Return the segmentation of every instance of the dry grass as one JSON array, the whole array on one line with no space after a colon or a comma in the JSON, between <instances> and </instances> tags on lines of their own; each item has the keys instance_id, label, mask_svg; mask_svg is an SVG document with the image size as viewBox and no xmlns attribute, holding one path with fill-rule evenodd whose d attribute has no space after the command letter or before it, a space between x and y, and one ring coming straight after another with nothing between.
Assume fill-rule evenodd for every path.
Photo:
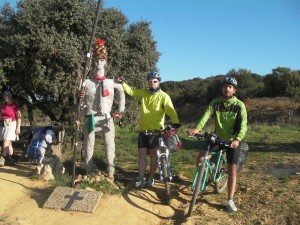
<instances>
[{"instance_id":1,"label":"dry grass","mask_svg":"<svg viewBox=\"0 0 300 225\"><path fill-rule=\"evenodd\" d=\"M279 97L274 98L267 98L247 99L244 101L247 110L249 123L262 124L280 124L280 125L288 123L290 112L290 102L289 98ZM191 124L192 126L199 120L207 106L208 105L202 105L196 102L197 103L186 103L185 105L177 106L176 107L179 117L182 123L187 124ZM300 103L297 103L296 106L291 123L294 124L300 124Z\"/></svg>"},{"instance_id":2,"label":"dry grass","mask_svg":"<svg viewBox=\"0 0 300 225\"><path fill-rule=\"evenodd\" d=\"M268 98L250 99L246 99L244 102L246 106L248 114L248 119L250 123L259 123L284 124L288 123L289 117L291 112L290 107L291 109L291 101L287 98L282 98L276 97L278 98ZM300 118L300 103L297 103L296 108L294 114L293 122L299 123L300 121L299 116Z\"/></svg>"}]
</instances>

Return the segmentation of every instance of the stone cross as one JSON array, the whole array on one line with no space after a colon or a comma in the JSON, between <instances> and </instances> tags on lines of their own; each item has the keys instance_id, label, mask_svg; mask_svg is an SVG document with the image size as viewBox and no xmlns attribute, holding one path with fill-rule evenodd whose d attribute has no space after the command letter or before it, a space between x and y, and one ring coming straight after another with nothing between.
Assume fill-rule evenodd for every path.
<instances>
[{"instance_id":1,"label":"stone cross","mask_svg":"<svg viewBox=\"0 0 300 225\"><path fill-rule=\"evenodd\" d=\"M68 198L70 199L66 205L64 209L64 210L69 211L73 203L77 200L83 200L83 197L78 197L79 193L79 192L76 191L72 194L74 195L67 195L63 198Z\"/></svg>"}]
</instances>

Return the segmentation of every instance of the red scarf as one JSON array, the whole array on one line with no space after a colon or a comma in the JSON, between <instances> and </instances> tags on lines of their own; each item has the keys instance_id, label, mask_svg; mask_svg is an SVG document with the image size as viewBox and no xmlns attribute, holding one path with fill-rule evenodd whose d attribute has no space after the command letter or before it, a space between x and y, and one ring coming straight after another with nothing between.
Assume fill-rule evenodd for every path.
<instances>
[{"instance_id":1,"label":"red scarf","mask_svg":"<svg viewBox=\"0 0 300 225\"><path fill-rule=\"evenodd\" d=\"M108 89L104 89L103 84L103 82L101 82L102 90L102 96L104 97L109 95L109 93ZM106 78L106 76L101 77L96 75L94 75L93 78L94 79L98 81L104 81Z\"/></svg>"},{"instance_id":2,"label":"red scarf","mask_svg":"<svg viewBox=\"0 0 300 225\"><path fill-rule=\"evenodd\" d=\"M93 79L100 81L102 81L106 79L106 76L101 77L96 75L95 76L94 74Z\"/></svg>"}]
</instances>

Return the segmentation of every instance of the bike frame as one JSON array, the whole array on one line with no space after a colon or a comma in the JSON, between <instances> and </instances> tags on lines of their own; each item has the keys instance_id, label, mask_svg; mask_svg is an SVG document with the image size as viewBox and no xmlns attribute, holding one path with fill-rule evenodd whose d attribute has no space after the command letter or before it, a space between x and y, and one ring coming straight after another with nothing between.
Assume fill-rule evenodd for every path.
<instances>
[{"instance_id":1,"label":"bike frame","mask_svg":"<svg viewBox=\"0 0 300 225\"><path fill-rule=\"evenodd\" d=\"M160 129L162 130L146 131L142 132L147 135L153 135L154 137L153 141L158 141L158 143L155 147L157 155L157 160L160 177L160 180L164 183L165 187L166 202L169 206L171 198L170 184L169 183L172 179L172 172L170 160L170 151L166 144L165 143L164 138L164 134L175 130L175 129L171 127L168 127Z\"/></svg>"},{"instance_id":2,"label":"bike frame","mask_svg":"<svg viewBox=\"0 0 300 225\"><path fill-rule=\"evenodd\" d=\"M212 182L213 182L217 181L217 173L219 171L220 161L223 160L226 162L227 159L224 156L225 149L222 149L218 151L214 151L210 152L209 149L211 148L211 144L208 144L208 148L205 153L204 158L204 160L201 160L197 167L197 170L193 180L192 187L193 190L199 174L199 172L201 169L202 164L205 163L206 165L205 173L204 174L203 181L207 181L207 180L209 177L210 176ZM214 169L211 165L211 160L209 159L208 158L209 155L218 155L217 162ZM206 187L207 183L208 182L202 182L201 189L200 187L200 192L204 191ZM220 178L220 177L218 178L219 180Z\"/></svg>"},{"instance_id":3,"label":"bike frame","mask_svg":"<svg viewBox=\"0 0 300 225\"><path fill-rule=\"evenodd\" d=\"M170 152L168 148L165 143L164 138L164 133L171 131L167 129L174 129L172 128L168 128L168 127L160 130L156 130L150 131L148 130L141 132L147 135L153 135L155 140L155 138L156 138L158 142L158 145L155 146L155 148L157 155L157 160L160 177L160 180L164 182L173 180L172 179L172 171L170 161ZM163 157L165 158L168 166L168 179L165 177L163 177L163 170L161 160Z\"/></svg>"},{"instance_id":4,"label":"bike frame","mask_svg":"<svg viewBox=\"0 0 300 225\"><path fill-rule=\"evenodd\" d=\"M199 139L206 139L207 143L204 155L202 159L197 166L197 170L193 180L192 187L193 193L190 205L188 212L188 216L192 216L193 209L198 197L199 193L203 192L208 184L209 175L211 179L210 181L215 183L215 190L218 194L225 190L228 180L228 175L221 165L223 165L223 163L227 164L227 159L225 156L226 148L229 147L229 143L217 138L217 135L213 133L209 134L205 133L206 134L196 134L195 137ZM210 155L218 155L215 171L213 171L211 162ZM219 149L217 151L213 150L214 145L219 145Z\"/></svg>"}]
</instances>

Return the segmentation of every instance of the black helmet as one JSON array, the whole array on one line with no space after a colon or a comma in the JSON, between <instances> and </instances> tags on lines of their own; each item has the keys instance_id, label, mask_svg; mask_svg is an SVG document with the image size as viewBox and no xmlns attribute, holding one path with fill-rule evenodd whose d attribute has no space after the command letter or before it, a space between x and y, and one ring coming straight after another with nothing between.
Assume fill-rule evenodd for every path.
<instances>
[{"instance_id":1,"label":"black helmet","mask_svg":"<svg viewBox=\"0 0 300 225\"><path fill-rule=\"evenodd\" d=\"M237 83L236 79L228 76L225 76L222 82L221 81L221 85L225 84L229 84L235 87L236 89L237 87Z\"/></svg>"},{"instance_id":2,"label":"black helmet","mask_svg":"<svg viewBox=\"0 0 300 225\"><path fill-rule=\"evenodd\" d=\"M160 81L161 81L161 77L159 72L155 71L150 72L147 76L147 80L148 82L151 78L155 78L159 80Z\"/></svg>"}]
</instances>

